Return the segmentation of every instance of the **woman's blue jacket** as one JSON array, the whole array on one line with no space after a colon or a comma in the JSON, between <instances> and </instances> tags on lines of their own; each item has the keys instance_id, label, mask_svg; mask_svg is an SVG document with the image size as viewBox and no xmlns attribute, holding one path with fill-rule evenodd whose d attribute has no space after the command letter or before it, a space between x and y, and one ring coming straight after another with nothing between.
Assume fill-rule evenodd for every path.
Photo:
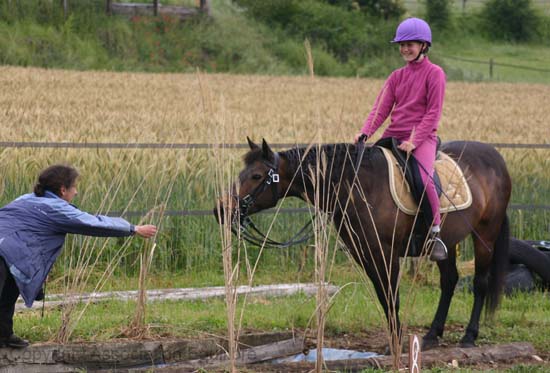
<instances>
[{"instance_id":1,"label":"woman's blue jacket","mask_svg":"<svg viewBox=\"0 0 550 373\"><path fill-rule=\"evenodd\" d=\"M92 215L82 211L50 191L46 191L45 196L39 197L33 193L23 195L0 209L0 253L14 278L27 307L31 307L50 270L61 251L67 233L95 236L114 237L129 236L134 233L134 226L122 218L115 218L99 215Z\"/></svg>"}]
</instances>

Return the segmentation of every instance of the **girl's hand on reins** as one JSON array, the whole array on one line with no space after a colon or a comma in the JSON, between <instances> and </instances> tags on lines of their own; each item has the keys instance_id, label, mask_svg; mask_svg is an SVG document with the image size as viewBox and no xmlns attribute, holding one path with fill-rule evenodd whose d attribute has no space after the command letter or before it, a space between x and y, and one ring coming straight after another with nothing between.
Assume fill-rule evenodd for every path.
<instances>
[{"instance_id":1,"label":"girl's hand on reins","mask_svg":"<svg viewBox=\"0 0 550 373\"><path fill-rule=\"evenodd\" d=\"M403 141L398 147L399 149L408 153L412 152L415 148L415 146L412 142L408 141Z\"/></svg>"},{"instance_id":2,"label":"girl's hand on reins","mask_svg":"<svg viewBox=\"0 0 550 373\"><path fill-rule=\"evenodd\" d=\"M365 134L361 132L358 132L354 137L354 144L356 144L360 141L367 143L366 142L369 137Z\"/></svg>"}]
</instances>

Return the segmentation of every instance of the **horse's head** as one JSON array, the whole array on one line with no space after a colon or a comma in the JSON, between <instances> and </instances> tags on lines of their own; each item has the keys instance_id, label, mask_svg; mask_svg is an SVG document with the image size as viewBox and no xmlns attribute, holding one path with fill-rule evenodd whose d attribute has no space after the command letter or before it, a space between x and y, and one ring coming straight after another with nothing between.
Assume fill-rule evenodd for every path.
<instances>
[{"instance_id":1,"label":"horse's head","mask_svg":"<svg viewBox=\"0 0 550 373\"><path fill-rule=\"evenodd\" d=\"M280 159L278 153L273 152L265 140L262 140L262 147L258 146L247 137L250 150L244 157L245 168L240 172L238 181L232 188L231 192L219 200L214 212L220 223L223 223L224 217L229 218L233 221L237 214L242 218L268 208L270 208L276 205L280 194L280 186L279 173Z\"/></svg>"}]
</instances>

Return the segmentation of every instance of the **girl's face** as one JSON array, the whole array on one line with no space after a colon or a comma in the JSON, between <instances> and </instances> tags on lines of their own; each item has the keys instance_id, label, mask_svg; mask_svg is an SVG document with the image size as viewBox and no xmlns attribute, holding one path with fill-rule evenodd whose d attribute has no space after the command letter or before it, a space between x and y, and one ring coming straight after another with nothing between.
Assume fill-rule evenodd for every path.
<instances>
[{"instance_id":1,"label":"girl's face","mask_svg":"<svg viewBox=\"0 0 550 373\"><path fill-rule=\"evenodd\" d=\"M61 198L66 201L70 203L71 203L74 198L77 194L78 194L76 184L75 182L70 188L66 188L62 185L60 190L61 196Z\"/></svg>"},{"instance_id":2,"label":"girl's face","mask_svg":"<svg viewBox=\"0 0 550 373\"><path fill-rule=\"evenodd\" d=\"M415 41L407 41L399 43L400 47L400 53L405 61L408 62L414 61L420 53L423 47L423 43ZM421 56L417 61L422 61L423 56Z\"/></svg>"}]
</instances>

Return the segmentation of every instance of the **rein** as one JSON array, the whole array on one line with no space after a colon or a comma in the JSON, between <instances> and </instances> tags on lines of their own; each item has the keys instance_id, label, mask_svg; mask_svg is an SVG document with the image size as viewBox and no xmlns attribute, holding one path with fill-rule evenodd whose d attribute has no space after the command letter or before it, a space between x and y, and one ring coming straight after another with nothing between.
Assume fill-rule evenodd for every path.
<instances>
[{"instance_id":1,"label":"rein","mask_svg":"<svg viewBox=\"0 0 550 373\"><path fill-rule=\"evenodd\" d=\"M231 229L234 234L241 237L246 241L256 246L271 248L285 248L308 241L313 236L312 231L312 220L307 223L293 236L288 240L284 242L279 242L271 239L261 232L248 215L249 208L253 206L256 201L257 197L270 188L272 193L272 202L275 206L279 198L279 189L278 187L280 179L278 172L279 160L279 153L274 153L274 163L268 162L263 163L270 168L266 177L253 191L242 198L238 198L239 214L234 217L231 225Z\"/></svg>"},{"instance_id":2,"label":"rein","mask_svg":"<svg viewBox=\"0 0 550 373\"><path fill-rule=\"evenodd\" d=\"M356 176L358 172L361 165L362 160L365 149L365 142L367 141L368 137L367 135L363 134L361 134L361 135L358 139L356 146L356 155L355 170Z\"/></svg>"}]
</instances>

